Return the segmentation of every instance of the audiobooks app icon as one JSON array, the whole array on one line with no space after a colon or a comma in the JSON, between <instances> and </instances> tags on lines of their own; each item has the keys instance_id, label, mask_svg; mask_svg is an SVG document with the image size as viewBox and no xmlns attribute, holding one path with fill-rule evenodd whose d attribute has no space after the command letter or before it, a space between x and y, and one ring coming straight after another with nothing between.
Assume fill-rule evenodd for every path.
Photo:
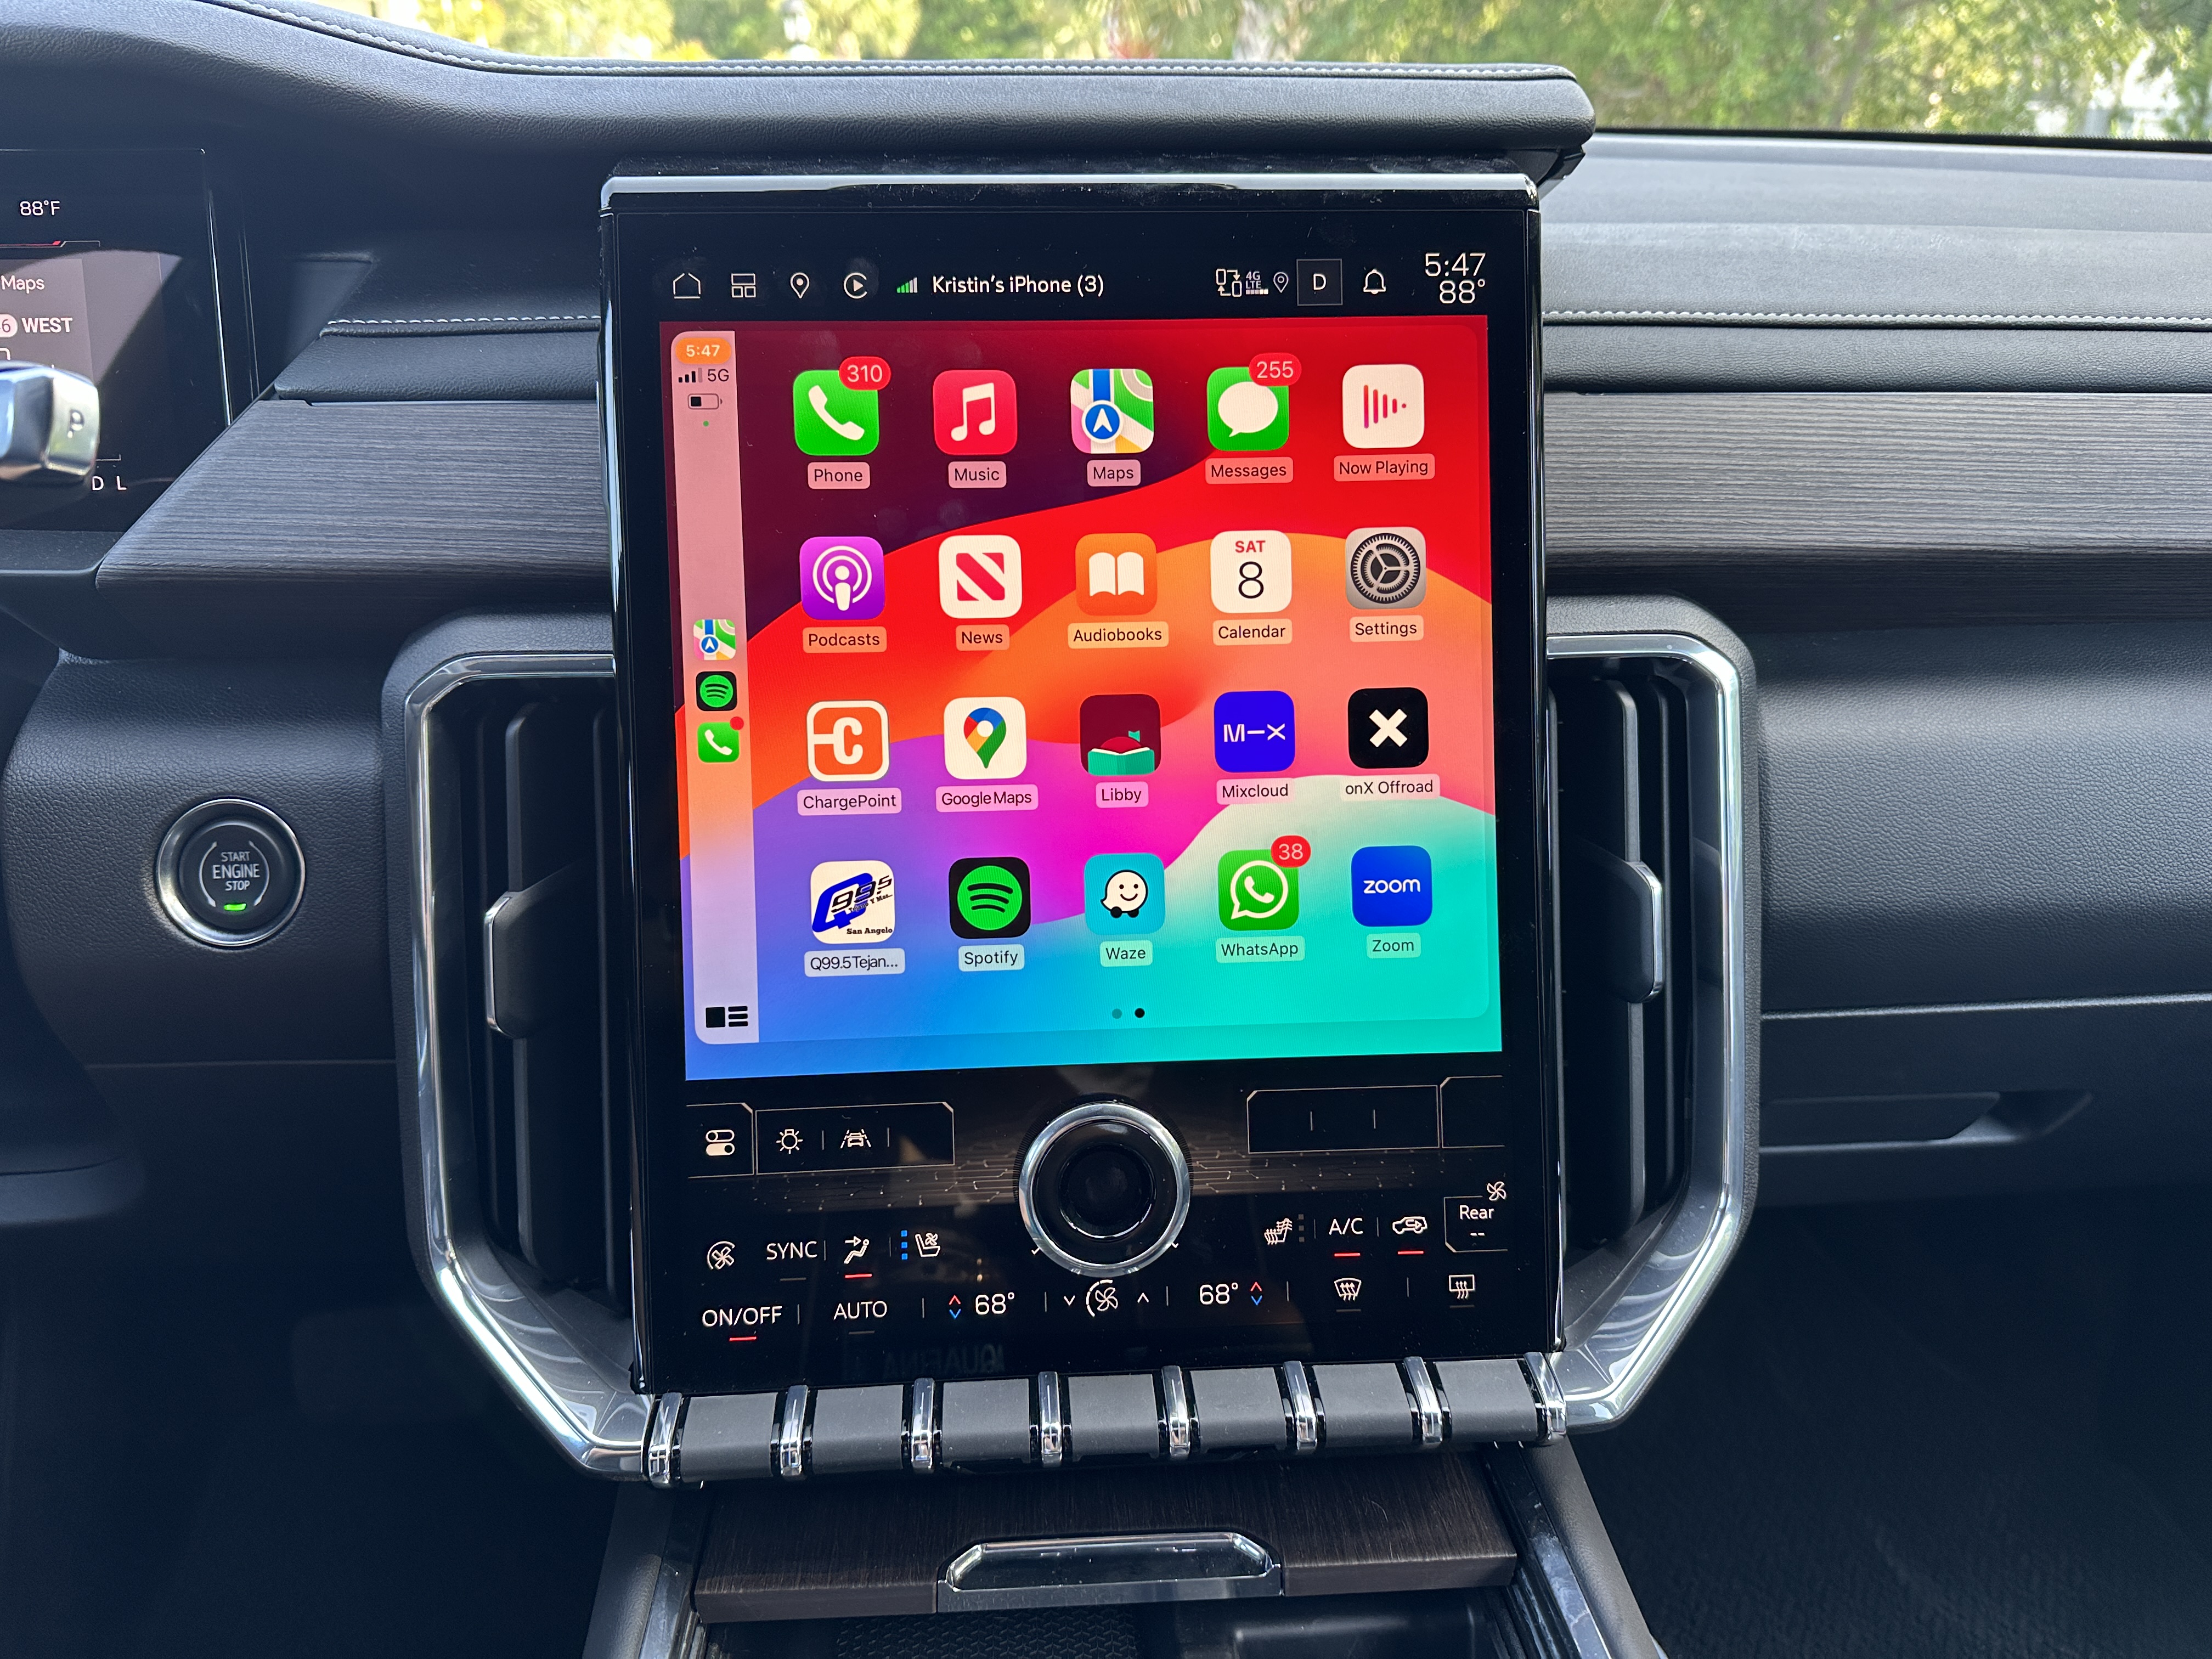
<instances>
[{"instance_id":1,"label":"audiobooks app icon","mask_svg":"<svg viewBox=\"0 0 2212 1659\"><path fill-rule=\"evenodd\" d=\"M824 782L864 782L882 779L889 769L888 714L884 705L874 701L848 700L817 702L807 710L805 735L809 769L813 778Z\"/></svg>"},{"instance_id":2,"label":"audiobooks app icon","mask_svg":"<svg viewBox=\"0 0 2212 1659\"><path fill-rule=\"evenodd\" d=\"M1076 544L1076 596L1079 607L1086 614L1115 616L1144 614L1152 611L1157 599L1157 547L1151 538L1139 534L1102 534L1084 535Z\"/></svg>"}]
</instances>

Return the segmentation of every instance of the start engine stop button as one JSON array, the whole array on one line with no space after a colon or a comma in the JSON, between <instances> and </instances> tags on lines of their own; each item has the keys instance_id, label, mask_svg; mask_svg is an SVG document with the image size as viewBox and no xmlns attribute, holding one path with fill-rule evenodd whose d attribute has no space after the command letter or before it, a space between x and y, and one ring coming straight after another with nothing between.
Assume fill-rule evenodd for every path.
<instances>
[{"instance_id":1,"label":"start engine stop button","mask_svg":"<svg viewBox=\"0 0 2212 1659\"><path fill-rule=\"evenodd\" d=\"M180 817L164 838L159 861L159 886L164 908L183 931L204 942L228 946L257 943L280 927L297 906L303 872L296 839L288 825L268 808L244 799L206 802Z\"/></svg>"}]
</instances>

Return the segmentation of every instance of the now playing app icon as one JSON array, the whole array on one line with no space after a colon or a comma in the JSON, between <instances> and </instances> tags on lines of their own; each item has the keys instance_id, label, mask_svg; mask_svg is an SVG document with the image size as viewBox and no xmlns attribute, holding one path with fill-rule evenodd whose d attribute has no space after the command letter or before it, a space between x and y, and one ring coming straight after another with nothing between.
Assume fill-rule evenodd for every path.
<instances>
[{"instance_id":1,"label":"now playing app icon","mask_svg":"<svg viewBox=\"0 0 2212 1659\"><path fill-rule=\"evenodd\" d=\"M1369 688L1354 691L1347 702L1348 757L1355 766L1370 769L1412 768L1425 763L1428 757L1430 744L1428 702L1424 692L1413 688Z\"/></svg>"}]
</instances>

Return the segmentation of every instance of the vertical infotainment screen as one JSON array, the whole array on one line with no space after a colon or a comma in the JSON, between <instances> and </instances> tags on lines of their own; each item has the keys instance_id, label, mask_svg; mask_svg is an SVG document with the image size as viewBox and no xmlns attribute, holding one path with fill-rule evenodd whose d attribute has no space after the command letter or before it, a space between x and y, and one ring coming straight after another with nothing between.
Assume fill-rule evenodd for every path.
<instances>
[{"instance_id":1,"label":"vertical infotainment screen","mask_svg":"<svg viewBox=\"0 0 2212 1659\"><path fill-rule=\"evenodd\" d=\"M694 1390L1216 1360L1521 1353L1555 1344L1558 1276L1536 706L1540 620L1534 415L1533 198L1523 182L1480 178L1390 180L639 181L610 187L611 380L621 535L617 613L635 895L644 1363L651 1379Z\"/></svg>"},{"instance_id":2,"label":"vertical infotainment screen","mask_svg":"<svg viewBox=\"0 0 2212 1659\"><path fill-rule=\"evenodd\" d=\"M678 735L689 1078L1325 1054L1368 1048L1486 1051L1499 1048L1486 327L1481 316L1383 321L1294 315L1249 321L763 323L709 329L663 323L678 602L671 644L690 682Z\"/></svg>"}]
</instances>

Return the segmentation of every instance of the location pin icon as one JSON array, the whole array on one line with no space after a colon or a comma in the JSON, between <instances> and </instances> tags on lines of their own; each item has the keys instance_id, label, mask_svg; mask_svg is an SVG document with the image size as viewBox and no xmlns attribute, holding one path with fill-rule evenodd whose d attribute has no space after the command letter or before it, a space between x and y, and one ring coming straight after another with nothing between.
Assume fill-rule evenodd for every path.
<instances>
[{"instance_id":1,"label":"location pin icon","mask_svg":"<svg viewBox=\"0 0 2212 1659\"><path fill-rule=\"evenodd\" d=\"M793 273L790 278L790 285L796 297L804 298L811 283L806 273L800 271Z\"/></svg>"}]
</instances>

